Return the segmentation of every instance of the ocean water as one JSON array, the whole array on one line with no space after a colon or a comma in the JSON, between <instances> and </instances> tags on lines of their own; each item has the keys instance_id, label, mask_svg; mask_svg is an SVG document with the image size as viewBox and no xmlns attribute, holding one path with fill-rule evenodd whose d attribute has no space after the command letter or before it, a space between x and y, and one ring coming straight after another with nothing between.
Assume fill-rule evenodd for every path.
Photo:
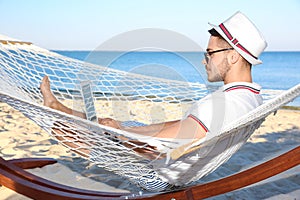
<instances>
[{"instance_id":1,"label":"ocean water","mask_svg":"<svg viewBox=\"0 0 300 200\"><path fill-rule=\"evenodd\" d=\"M184 81L204 83L205 84L209 84L206 79L206 75L204 66L202 63L203 57L203 53L199 52L179 52L175 53L171 52L124 52L74 51L55 51L58 53L73 58L77 59L128 72L138 73L153 76ZM261 85L264 90L273 90L280 91L288 89L300 83L300 52L263 52L260 58L263 62L263 64L257 66L253 66L253 81ZM300 97L288 104L294 106L300 106ZM221 83L217 83L216 86L221 85Z\"/></svg>"}]
</instances>

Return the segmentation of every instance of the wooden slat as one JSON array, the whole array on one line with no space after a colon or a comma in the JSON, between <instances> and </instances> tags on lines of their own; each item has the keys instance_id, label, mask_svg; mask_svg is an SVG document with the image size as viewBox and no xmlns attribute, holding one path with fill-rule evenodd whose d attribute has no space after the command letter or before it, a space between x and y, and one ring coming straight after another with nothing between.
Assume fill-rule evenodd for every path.
<instances>
[{"instance_id":1,"label":"wooden slat","mask_svg":"<svg viewBox=\"0 0 300 200\"><path fill-rule=\"evenodd\" d=\"M36 166L46 162L48 159L24 159L14 160L9 162L0 157L0 170L1 168L0 177L0 184L4 186L14 190L19 193L23 194L27 196L34 192L35 196L38 197L40 196L39 191L41 194L41 200L46 196L43 195L54 195L57 199L57 195L61 195L66 196L66 194L73 196L79 195L79 200L83 194L83 196L91 196L98 197L98 199L105 197L104 199L110 197L117 197L130 194L128 193L115 193L94 191L81 189L68 186L56 183L42 178L28 172L17 166L12 163L17 162L19 166L24 166L28 167L30 165L32 168L34 160L35 160ZM21 164L19 162L23 160L23 164ZM59 192L56 196L55 192ZM28 161L29 164L24 164ZM33 183L28 185L28 182ZM54 161L50 159L52 162ZM41 160L42 162L38 161Z\"/></svg>"},{"instance_id":2,"label":"wooden slat","mask_svg":"<svg viewBox=\"0 0 300 200\"><path fill-rule=\"evenodd\" d=\"M0 40L0 43L5 44L11 44L15 45L16 44L22 44L23 45L24 44L29 45L33 44L30 42L20 41L16 41L4 40Z\"/></svg>"},{"instance_id":3,"label":"wooden slat","mask_svg":"<svg viewBox=\"0 0 300 200\"><path fill-rule=\"evenodd\" d=\"M44 167L44 166L56 163L58 162L54 159L50 158L23 158L19 159L15 159L7 161L23 169L27 169L38 168Z\"/></svg>"},{"instance_id":4,"label":"wooden slat","mask_svg":"<svg viewBox=\"0 0 300 200\"><path fill-rule=\"evenodd\" d=\"M189 199L201 199L211 197L222 194L245 187L263 180L278 174L296 166L300 164L300 145L292 150L285 153L279 156L261 164L231 176L214 181L208 183L195 186L180 191L163 194L157 196L146 198L144 198L150 200L159 199L169 199L173 198L177 200L182 199L182 200ZM190 196L192 192L192 197Z\"/></svg>"},{"instance_id":5,"label":"wooden slat","mask_svg":"<svg viewBox=\"0 0 300 200\"><path fill-rule=\"evenodd\" d=\"M201 199L210 197L229 192L258 182L266 179L287 170L300 164L300 145L292 150L277 157L252 168L228 177L207 183L187 188L183 190L152 196L145 197L137 197L136 199L152 200L169 199L184 200ZM36 199L66 199L64 200L73 199L118 199L122 198L122 195L126 196L126 194L114 193L105 193L78 189L54 183L46 180L41 181L40 178L32 174L28 176L24 170L0 158L0 184L1 184L17 192ZM31 180L33 176L35 179Z\"/></svg>"}]
</instances>

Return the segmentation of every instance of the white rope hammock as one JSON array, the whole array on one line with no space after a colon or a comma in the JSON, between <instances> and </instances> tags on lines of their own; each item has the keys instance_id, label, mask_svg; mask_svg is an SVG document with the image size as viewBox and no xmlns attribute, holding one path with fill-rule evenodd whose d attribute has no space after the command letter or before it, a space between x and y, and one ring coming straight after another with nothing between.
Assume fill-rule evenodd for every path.
<instances>
[{"instance_id":1,"label":"white rope hammock","mask_svg":"<svg viewBox=\"0 0 300 200\"><path fill-rule=\"evenodd\" d=\"M160 179L173 185L182 186L190 184L211 172L229 159L247 140L257 127L258 128L266 116L275 111L281 106L296 98L300 93L300 84L270 100L266 101L263 105L223 129L220 134L210 134L204 139L197 141L190 141L175 139L169 140L156 138L142 137L136 134L108 127L51 109L42 105L42 96L38 87L43 76L48 75L51 81L51 89L57 98L69 107L81 111L83 107L83 101L80 91L80 82L90 79L98 118L109 117L122 121L133 121L148 124L180 119L193 102L203 97L208 93L204 85L195 83L189 83L162 79L115 70L69 58L38 47L30 43L4 39L0 40L0 101L5 102L21 112L36 123L62 144L86 158L104 168L127 178L139 186L140 179ZM153 115L153 108L161 111ZM151 173L152 177L144 176Z\"/></svg>"}]
</instances>

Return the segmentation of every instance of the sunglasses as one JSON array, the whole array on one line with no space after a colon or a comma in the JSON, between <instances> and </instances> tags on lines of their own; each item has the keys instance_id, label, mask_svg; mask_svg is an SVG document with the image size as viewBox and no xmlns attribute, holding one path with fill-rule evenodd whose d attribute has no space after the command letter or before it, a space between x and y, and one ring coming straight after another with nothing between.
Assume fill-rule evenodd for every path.
<instances>
[{"instance_id":1,"label":"sunglasses","mask_svg":"<svg viewBox=\"0 0 300 200\"><path fill-rule=\"evenodd\" d=\"M209 58L212 54L224 51L230 50L234 50L234 48L226 48L222 49L213 51L205 52L204 54L206 63L210 62L209 61Z\"/></svg>"}]
</instances>

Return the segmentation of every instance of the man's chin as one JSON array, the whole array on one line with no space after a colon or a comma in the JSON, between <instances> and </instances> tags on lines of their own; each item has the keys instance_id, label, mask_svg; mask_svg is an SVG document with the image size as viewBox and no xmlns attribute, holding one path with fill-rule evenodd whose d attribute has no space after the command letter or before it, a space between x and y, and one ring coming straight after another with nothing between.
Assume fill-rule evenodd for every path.
<instances>
[{"instance_id":1,"label":"man's chin","mask_svg":"<svg viewBox=\"0 0 300 200\"><path fill-rule=\"evenodd\" d=\"M212 82L218 82L214 79L208 78L208 82L214 83Z\"/></svg>"},{"instance_id":2,"label":"man's chin","mask_svg":"<svg viewBox=\"0 0 300 200\"><path fill-rule=\"evenodd\" d=\"M221 77L217 76L211 77L208 76L207 78L208 82L214 83L215 82L219 82L223 81Z\"/></svg>"},{"instance_id":3,"label":"man's chin","mask_svg":"<svg viewBox=\"0 0 300 200\"><path fill-rule=\"evenodd\" d=\"M222 82L222 80L210 79L208 79L208 82L212 83L221 82Z\"/></svg>"}]
</instances>

